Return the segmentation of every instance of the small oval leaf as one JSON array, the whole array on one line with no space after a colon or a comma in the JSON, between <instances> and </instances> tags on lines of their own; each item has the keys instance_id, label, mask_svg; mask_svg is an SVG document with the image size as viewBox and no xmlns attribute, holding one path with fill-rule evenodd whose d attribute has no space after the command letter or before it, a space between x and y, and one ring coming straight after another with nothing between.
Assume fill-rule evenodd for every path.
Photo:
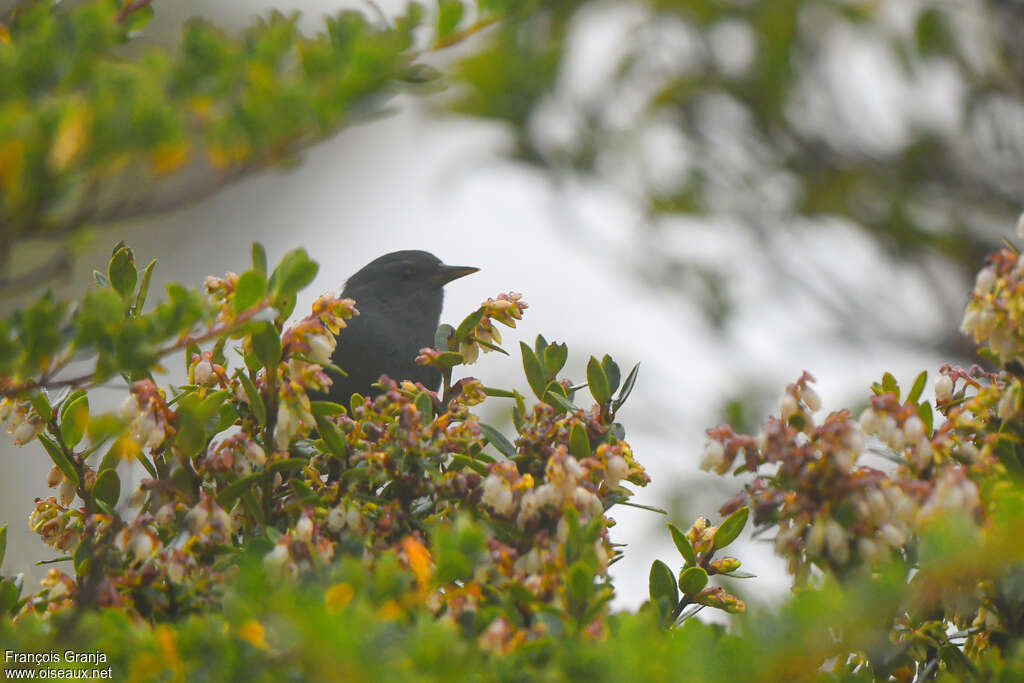
<instances>
[{"instance_id":1,"label":"small oval leaf","mask_svg":"<svg viewBox=\"0 0 1024 683\"><path fill-rule=\"evenodd\" d=\"M89 419L89 404L87 396L82 395L75 398L72 403L62 407L62 421L60 425L61 437L68 448L74 448L81 440L85 434Z\"/></svg>"},{"instance_id":2,"label":"small oval leaf","mask_svg":"<svg viewBox=\"0 0 1024 683\"><path fill-rule=\"evenodd\" d=\"M120 495L120 480L116 470L112 469L105 469L98 474L92 489L92 494L95 499L103 502L112 508L116 506Z\"/></svg>"},{"instance_id":3,"label":"small oval leaf","mask_svg":"<svg viewBox=\"0 0 1024 683\"><path fill-rule=\"evenodd\" d=\"M281 359L282 348L280 336L273 324L266 322L257 325L252 333L252 346L258 360L265 366L269 367L277 364Z\"/></svg>"},{"instance_id":4,"label":"small oval leaf","mask_svg":"<svg viewBox=\"0 0 1024 683\"><path fill-rule=\"evenodd\" d=\"M695 566L691 566L682 571L679 578L679 587L684 595L691 596L700 592L708 584L708 576L706 572L703 568Z\"/></svg>"},{"instance_id":5,"label":"small oval leaf","mask_svg":"<svg viewBox=\"0 0 1024 683\"><path fill-rule=\"evenodd\" d=\"M79 479L74 467L63 451L52 438L41 433L38 437L53 462L76 487L79 483Z\"/></svg>"},{"instance_id":6,"label":"small oval leaf","mask_svg":"<svg viewBox=\"0 0 1024 683\"><path fill-rule=\"evenodd\" d=\"M578 459L590 457L591 453L591 445L585 428L581 423L574 423L570 431L569 448L570 453Z\"/></svg>"},{"instance_id":7,"label":"small oval leaf","mask_svg":"<svg viewBox=\"0 0 1024 683\"><path fill-rule=\"evenodd\" d=\"M714 548L719 549L725 548L739 536L746 524L749 514L749 507L744 506L733 513L725 520L720 524L714 540Z\"/></svg>"},{"instance_id":8,"label":"small oval leaf","mask_svg":"<svg viewBox=\"0 0 1024 683\"><path fill-rule=\"evenodd\" d=\"M688 565L695 565L697 561L695 553L691 545L685 535L681 530L671 523L667 523L673 541L681 555Z\"/></svg>"},{"instance_id":9,"label":"small oval leaf","mask_svg":"<svg viewBox=\"0 0 1024 683\"><path fill-rule=\"evenodd\" d=\"M241 274L236 285L232 300L232 306L236 315L254 306L262 300L266 292L266 283L263 275L254 269Z\"/></svg>"},{"instance_id":10,"label":"small oval leaf","mask_svg":"<svg viewBox=\"0 0 1024 683\"><path fill-rule=\"evenodd\" d=\"M544 391L547 384L543 368L533 349L523 342L520 342L524 371L530 387L538 399L544 400Z\"/></svg>"},{"instance_id":11,"label":"small oval leaf","mask_svg":"<svg viewBox=\"0 0 1024 683\"><path fill-rule=\"evenodd\" d=\"M598 360L592 356L589 361L586 369L588 385L591 393L595 400L600 405L604 405L610 397L609 382L604 370Z\"/></svg>"},{"instance_id":12,"label":"small oval leaf","mask_svg":"<svg viewBox=\"0 0 1024 683\"><path fill-rule=\"evenodd\" d=\"M122 247L115 251L108 265L108 279L115 291L125 298L129 297L134 291L138 276L134 261L134 256L130 249Z\"/></svg>"},{"instance_id":13,"label":"small oval leaf","mask_svg":"<svg viewBox=\"0 0 1024 683\"><path fill-rule=\"evenodd\" d=\"M217 501L219 505L227 509L232 505L237 498L250 489L262 478L263 473L252 473L233 482L222 490L217 496Z\"/></svg>"},{"instance_id":14,"label":"small oval leaf","mask_svg":"<svg viewBox=\"0 0 1024 683\"><path fill-rule=\"evenodd\" d=\"M516 448L500 431L493 427L483 423L479 423L479 427L491 445L492 445L503 455L508 458L512 458L516 456L517 452Z\"/></svg>"},{"instance_id":15,"label":"small oval leaf","mask_svg":"<svg viewBox=\"0 0 1024 683\"><path fill-rule=\"evenodd\" d=\"M652 603L658 604L661 600L668 600L670 609L678 603L679 595L677 586L671 570L665 563L656 559L652 564L649 576L649 595Z\"/></svg>"}]
</instances>

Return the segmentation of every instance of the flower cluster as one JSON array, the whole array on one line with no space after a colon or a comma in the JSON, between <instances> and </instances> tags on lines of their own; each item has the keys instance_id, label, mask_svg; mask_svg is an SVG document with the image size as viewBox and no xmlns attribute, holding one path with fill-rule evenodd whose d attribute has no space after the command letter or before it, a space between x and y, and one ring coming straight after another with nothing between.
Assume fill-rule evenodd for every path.
<instances>
[{"instance_id":1,"label":"flower cluster","mask_svg":"<svg viewBox=\"0 0 1024 683\"><path fill-rule=\"evenodd\" d=\"M0 421L7 425L8 433L12 435L13 442L17 446L21 446L32 441L45 427L42 417L34 411L28 401L19 401L8 397L0 400Z\"/></svg>"},{"instance_id":2,"label":"flower cluster","mask_svg":"<svg viewBox=\"0 0 1024 683\"><path fill-rule=\"evenodd\" d=\"M725 474L742 457L744 469L758 475L742 495L723 506L723 514L749 502L757 525L776 525L775 550L788 559L791 573L804 579L811 564L837 571L853 564L872 564L904 546L918 528L938 510L954 509L971 517L979 511L978 492L961 464L950 455L963 450L960 441L951 434L952 422L934 430L921 417L922 410L915 400L900 401L896 392L887 390L873 397L858 421L853 420L847 411L834 412L816 425L814 413L821 405L810 384L814 379L807 373L787 388L780 402L779 415L768 419L757 436L736 435L727 424L709 431L703 466ZM885 455L898 465L890 471L862 464L871 437L879 441Z\"/></svg>"},{"instance_id":3,"label":"flower cluster","mask_svg":"<svg viewBox=\"0 0 1024 683\"><path fill-rule=\"evenodd\" d=\"M282 341L286 357L303 356L313 363L321 366L330 365L332 356L336 347L336 335L347 326L346 320L354 315L359 315L353 299L341 299L331 294L324 294L314 302L311 314L285 330Z\"/></svg>"},{"instance_id":4,"label":"flower cluster","mask_svg":"<svg viewBox=\"0 0 1024 683\"><path fill-rule=\"evenodd\" d=\"M450 328L450 333L446 340L447 350L458 354L458 363L472 364L477 361L481 348L485 353L500 348L501 336L495 322L515 329L517 320L521 320L523 312L528 306L519 293L503 293L494 298L489 298L472 314L465 319L458 329ZM416 359L417 363L445 369L452 366L452 362L446 354L436 349L424 348Z\"/></svg>"},{"instance_id":5,"label":"flower cluster","mask_svg":"<svg viewBox=\"0 0 1024 683\"><path fill-rule=\"evenodd\" d=\"M961 330L993 353L1003 362L1024 358L1024 308L1020 307L1024 295L1024 261L1017 252L1006 248L990 256L988 265L977 274L975 284L961 324Z\"/></svg>"},{"instance_id":6,"label":"flower cluster","mask_svg":"<svg viewBox=\"0 0 1024 683\"><path fill-rule=\"evenodd\" d=\"M146 379L135 382L131 385L129 394L120 407L119 416L127 425L126 432L140 448L158 449L168 436L174 433L173 422L177 414L167 405L165 392L151 380ZM208 380L204 373L208 372L212 375L214 371L208 357L202 359L196 355L190 366L190 379L195 379L195 383L205 385ZM224 372L223 367L217 366L222 376ZM202 376L203 382L197 380Z\"/></svg>"}]
</instances>

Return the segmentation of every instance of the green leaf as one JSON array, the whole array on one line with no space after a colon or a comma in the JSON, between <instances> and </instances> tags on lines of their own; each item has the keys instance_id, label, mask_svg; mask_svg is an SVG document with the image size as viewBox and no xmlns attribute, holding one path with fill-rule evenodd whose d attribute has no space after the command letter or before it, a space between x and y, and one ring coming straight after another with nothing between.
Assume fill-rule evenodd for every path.
<instances>
[{"instance_id":1,"label":"green leaf","mask_svg":"<svg viewBox=\"0 0 1024 683\"><path fill-rule=\"evenodd\" d=\"M267 257L264 247L258 242L253 242L251 248L253 269L259 273L265 278L268 272L267 263Z\"/></svg>"},{"instance_id":2,"label":"green leaf","mask_svg":"<svg viewBox=\"0 0 1024 683\"><path fill-rule=\"evenodd\" d=\"M262 477L262 473L252 473L241 478L233 482L218 493L217 497L217 501L220 506L226 509L230 508L237 498L249 490L259 482Z\"/></svg>"},{"instance_id":3,"label":"green leaf","mask_svg":"<svg viewBox=\"0 0 1024 683\"><path fill-rule=\"evenodd\" d=\"M314 414L315 419L319 433L328 451L333 455L339 458L343 458L346 453L346 442L344 434L338 426L326 417Z\"/></svg>"},{"instance_id":4,"label":"green leaf","mask_svg":"<svg viewBox=\"0 0 1024 683\"><path fill-rule=\"evenodd\" d=\"M510 355L506 350L497 345L483 339L477 338L474 337L474 342L479 345L483 347L491 350L496 351L504 355Z\"/></svg>"},{"instance_id":5,"label":"green leaf","mask_svg":"<svg viewBox=\"0 0 1024 683\"><path fill-rule=\"evenodd\" d=\"M114 290L124 298L128 298L134 291L138 277L138 273L134 264L134 256L130 249L121 246L113 255L108 265L108 278Z\"/></svg>"},{"instance_id":6,"label":"green leaf","mask_svg":"<svg viewBox=\"0 0 1024 683\"><path fill-rule=\"evenodd\" d=\"M157 471L152 463L140 449L136 454L136 458L153 478L159 478ZM183 473L185 472L184 468L180 468L175 471Z\"/></svg>"},{"instance_id":7,"label":"green leaf","mask_svg":"<svg viewBox=\"0 0 1024 683\"><path fill-rule=\"evenodd\" d=\"M708 576L706 572L702 567L692 566L683 570L679 577L678 585L684 595L691 596L700 592L708 584Z\"/></svg>"},{"instance_id":8,"label":"green leaf","mask_svg":"<svg viewBox=\"0 0 1024 683\"><path fill-rule=\"evenodd\" d=\"M939 657L946 665L947 669L956 679L965 680L974 678L977 672L976 668L967 658L960 648L954 645L947 643L939 648L938 653Z\"/></svg>"},{"instance_id":9,"label":"green leaf","mask_svg":"<svg viewBox=\"0 0 1024 683\"><path fill-rule=\"evenodd\" d=\"M306 458L286 458L288 459L279 460L274 462L267 467L267 471L274 472L280 472L297 469L306 466L310 461Z\"/></svg>"},{"instance_id":10,"label":"green leaf","mask_svg":"<svg viewBox=\"0 0 1024 683\"><path fill-rule=\"evenodd\" d=\"M152 276L157 261L154 257L149 263L144 270L136 297L134 309L136 316L141 314L146 301Z\"/></svg>"},{"instance_id":11,"label":"green leaf","mask_svg":"<svg viewBox=\"0 0 1024 683\"><path fill-rule=\"evenodd\" d=\"M423 415L425 420L429 421L433 420L433 403L429 395L425 392L419 392L415 398L414 403L418 411Z\"/></svg>"},{"instance_id":12,"label":"green leaf","mask_svg":"<svg viewBox=\"0 0 1024 683\"><path fill-rule=\"evenodd\" d=\"M530 387L538 399L544 400L544 393L547 383L542 365L534 351L525 342L520 342L524 371Z\"/></svg>"},{"instance_id":13,"label":"green leaf","mask_svg":"<svg viewBox=\"0 0 1024 683\"><path fill-rule=\"evenodd\" d=\"M62 472L75 486L79 486L79 479L76 470L59 445L51 438L44 434L40 434L38 438L44 447L53 462Z\"/></svg>"},{"instance_id":14,"label":"green leaf","mask_svg":"<svg viewBox=\"0 0 1024 683\"><path fill-rule=\"evenodd\" d=\"M312 282L318 271L318 265L309 259L305 250L300 247L286 254L270 278L270 290L275 297L291 297Z\"/></svg>"},{"instance_id":15,"label":"green leaf","mask_svg":"<svg viewBox=\"0 0 1024 683\"><path fill-rule=\"evenodd\" d=\"M454 338L456 342L462 342L466 340L482 319L484 312L482 307L467 316L459 325L454 334Z\"/></svg>"},{"instance_id":16,"label":"green leaf","mask_svg":"<svg viewBox=\"0 0 1024 683\"><path fill-rule=\"evenodd\" d=\"M590 457L591 453L591 446L585 427L581 424L577 422L572 425L570 432L569 445L569 452L578 459Z\"/></svg>"},{"instance_id":17,"label":"green leaf","mask_svg":"<svg viewBox=\"0 0 1024 683\"><path fill-rule=\"evenodd\" d=\"M68 448L74 448L81 440L85 434L89 419L89 406L88 397L84 394L75 398L70 404L63 405L61 410L62 418L60 430L63 441Z\"/></svg>"},{"instance_id":18,"label":"green leaf","mask_svg":"<svg viewBox=\"0 0 1024 683\"><path fill-rule=\"evenodd\" d=\"M933 431L933 424L934 414L930 402L926 401L917 406L917 412L925 427L925 435L930 438L931 438Z\"/></svg>"},{"instance_id":19,"label":"green leaf","mask_svg":"<svg viewBox=\"0 0 1024 683\"><path fill-rule=\"evenodd\" d=\"M621 378L620 370L618 364L612 359L610 355L605 354L601 362L601 366L608 380L610 394L613 394L618 389Z\"/></svg>"},{"instance_id":20,"label":"green leaf","mask_svg":"<svg viewBox=\"0 0 1024 683\"><path fill-rule=\"evenodd\" d=\"M444 42L455 30L461 21L464 13L464 7L461 0L439 0L438 4L437 27L437 41L440 43Z\"/></svg>"},{"instance_id":21,"label":"green leaf","mask_svg":"<svg viewBox=\"0 0 1024 683\"><path fill-rule=\"evenodd\" d=\"M440 353L430 364L441 369L449 369L455 367L464 363L464 358L461 353L452 351L446 351Z\"/></svg>"},{"instance_id":22,"label":"green leaf","mask_svg":"<svg viewBox=\"0 0 1024 683\"><path fill-rule=\"evenodd\" d=\"M281 360L282 349L281 340L277 330L273 324L268 322L257 323L252 333L252 345L257 359L266 367L276 366Z\"/></svg>"},{"instance_id":23,"label":"green leaf","mask_svg":"<svg viewBox=\"0 0 1024 683\"><path fill-rule=\"evenodd\" d=\"M53 415L51 406L45 394L38 390L33 390L29 395L29 401L35 411L42 418L43 422L49 422Z\"/></svg>"},{"instance_id":24,"label":"green leaf","mask_svg":"<svg viewBox=\"0 0 1024 683\"><path fill-rule=\"evenodd\" d=\"M714 539L714 549L720 549L725 548L730 544L739 536L746 524L749 514L749 508L745 506L734 512L725 520L720 524Z\"/></svg>"},{"instance_id":25,"label":"green leaf","mask_svg":"<svg viewBox=\"0 0 1024 683\"><path fill-rule=\"evenodd\" d=\"M265 405L261 395L252 381L244 371L239 369L236 374L245 392L248 402L249 408L258 421L260 425L266 425L267 418Z\"/></svg>"},{"instance_id":26,"label":"green leaf","mask_svg":"<svg viewBox=\"0 0 1024 683\"><path fill-rule=\"evenodd\" d=\"M0 567L2 567L5 555L6 550L7 536L7 525L5 524L0 527Z\"/></svg>"},{"instance_id":27,"label":"green leaf","mask_svg":"<svg viewBox=\"0 0 1024 683\"><path fill-rule=\"evenodd\" d=\"M916 404L923 392L927 379L927 371L922 371L915 380L907 397L907 402Z\"/></svg>"},{"instance_id":28,"label":"green leaf","mask_svg":"<svg viewBox=\"0 0 1024 683\"><path fill-rule=\"evenodd\" d=\"M193 392L189 392L181 397L178 401L178 420L176 442L178 449L185 453L192 454L205 447L208 434L213 425L208 425L208 421L213 417L226 397L227 392L216 392L205 399L201 399Z\"/></svg>"},{"instance_id":29,"label":"green leaf","mask_svg":"<svg viewBox=\"0 0 1024 683\"><path fill-rule=\"evenodd\" d=\"M105 287L109 285L109 281L106 276L97 270L93 270L93 275L94 281L98 287Z\"/></svg>"},{"instance_id":30,"label":"green leaf","mask_svg":"<svg viewBox=\"0 0 1024 683\"><path fill-rule=\"evenodd\" d=\"M608 379L598 360L591 355L586 371L588 384L590 391L596 402L600 405L604 405L609 399L611 394Z\"/></svg>"},{"instance_id":31,"label":"green leaf","mask_svg":"<svg viewBox=\"0 0 1024 683\"><path fill-rule=\"evenodd\" d=\"M575 562L570 568L568 573L567 592L569 599L576 605L586 604L593 584L593 576L587 569L583 562Z\"/></svg>"},{"instance_id":32,"label":"green leaf","mask_svg":"<svg viewBox=\"0 0 1024 683\"><path fill-rule=\"evenodd\" d=\"M514 398L520 395L515 391L489 387L482 387L482 389L487 396L491 397Z\"/></svg>"},{"instance_id":33,"label":"green leaf","mask_svg":"<svg viewBox=\"0 0 1024 683\"><path fill-rule=\"evenodd\" d=\"M111 468L102 470L97 477L93 486L92 493L94 498L107 504L112 508L117 504L120 494L120 479L115 469Z\"/></svg>"},{"instance_id":34,"label":"green leaf","mask_svg":"<svg viewBox=\"0 0 1024 683\"><path fill-rule=\"evenodd\" d=\"M330 417L344 413L346 409L340 404L327 401L310 401L310 407L311 411L314 416L326 417Z\"/></svg>"},{"instance_id":35,"label":"green leaf","mask_svg":"<svg viewBox=\"0 0 1024 683\"><path fill-rule=\"evenodd\" d=\"M77 399L87 394L86 390L82 389L78 389L68 394L60 403L60 406L57 414L58 416L58 421L62 422L69 406Z\"/></svg>"},{"instance_id":36,"label":"green leaf","mask_svg":"<svg viewBox=\"0 0 1024 683\"><path fill-rule=\"evenodd\" d=\"M563 343L559 344L553 343L547 346L543 352L543 363L550 376L556 376L564 366L568 356L568 351L567 344Z\"/></svg>"},{"instance_id":37,"label":"green leaf","mask_svg":"<svg viewBox=\"0 0 1024 683\"><path fill-rule=\"evenodd\" d=\"M475 461L464 455L458 454L452 456L452 465L450 469L457 471L467 467L473 470L483 476L487 476L487 468L483 463Z\"/></svg>"},{"instance_id":38,"label":"green leaf","mask_svg":"<svg viewBox=\"0 0 1024 683\"><path fill-rule=\"evenodd\" d=\"M317 502L319 498L310 486L304 480L297 478L293 478L289 480L289 485L301 501L302 500L308 502Z\"/></svg>"},{"instance_id":39,"label":"green leaf","mask_svg":"<svg viewBox=\"0 0 1024 683\"><path fill-rule=\"evenodd\" d=\"M543 362L543 358L544 352L548 345L549 345L543 335L538 334L535 340L533 349L539 360Z\"/></svg>"},{"instance_id":40,"label":"green leaf","mask_svg":"<svg viewBox=\"0 0 1024 683\"><path fill-rule=\"evenodd\" d=\"M1014 479L1019 482L1024 481L1024 468L1017 453L1016 445L1007 438L1002 436L997 443L996 452L997 458L1006 469L1008 474Z\"/></svg>"},{"instance_id":41,"label":"green leaf","mask_svg":"<svg viewBox=\"0 0 1024 683\"><path fill-rule=\"evenodd\" d=\"M731 572L719 575L722 576L737 579L755 578L758 576L755 574L739 570L735 570Z\"/></svg>"},{"instance_id":42,"label":"green leaf","mask_svg":"<svg viewBox=\"0 0 1024 683\"><path fill-rule=\"evenodd\" d=\"M670 568L663 561L655 560L652 565L649 576L649 595L652 603L658 604L662 600L668 601L669 609L674 607L679 601L679 594L677 584Z\"/></svg>"},{"instance_id":43,"label":"green leaf","mask_svg":"<svg viewBox=\"0 0 1024 683\"><path fill-rule=\"evenodd\" d=\"M92 544L87 538L80 542L73 555L73 566L77 574L82 575L86 568L86 564L92 555Z\"/></svg>"},{"instance_id":44,"label":"green leaf","mask_svg":"<svg viewBox=\"0 0 1024 683\"><path fill-rule=\"evenodd\" d=\"M479 423L479 427L490 444L494 446L500 453L510 459L515 457L517 453L517 449L500 431L493 427L483 423Z\"/></svg>"},{"instance_id":45,"label":"green leaf","mask_svg":"<svg viewBox=\"0 0 1024 683\"><path fill-rule=\"evenodd\" d=\"M266 295L266 283L263 275L255 270L249 270L242 274L237 282L232 301L233 311L238 314L254 306Z\"/></svg>"},{"instance_id":46,"label":"green leaf","mask_svg":"<svg viewBox=\"0 0 1024 683\"><path fill-rule=\"evenodd\" d=\"M121 29L126 32L130 33L141 30L147 25L154 15L154 8L150 5L140 5L126 14L120 24Z\"/></svg>"},{"instance_id":47,"label":"green leaf","mask_svg":"<svg viewBox=\"0 0 1024 683\"><path fill-rule=\"evenodd\" d=\"M683 532L672 523L667 523L672 539L680 554L688 565L696 565L697 562L695 553L691 545Z\"/></svg>"},{"instance_id":48,"label":"green leaf","mask_svg":"<svg viewBox=\"0 0 1024 683\"><path fill-rule=\"evenodd\" d=\"M110 439L118 436L122 433L126 426L125 422L121 420L118 416L108 413L104 413L90 417L87 428L87 433L89 436L93 449Z\"/></svg>"},{"instance_id":49,"label":"green leaf","mask_svg":"<svg viewBox=\"0 0 1024 683\"><path fill-rule=\"evenodd\" d=\"M576 412L581 409L577 407L562 394L556 391L549 391L545 393L543 400L550 405L561 408L569 412Z\"/></svg>"},{"instance_id":50,"label":"green leaf","mask_svg":"<svg viewBox=\"0 0 1024 683\"><path fill-rule=\"evenodd\" d=\"M894 376L890 373L886 371L883 375L881 386L882 388L882 393L893 393L898 401L900 395L898 384Z\"/></svg>"},{"instance_id":51,"label":"green leaf","mask_svg":"<svg viewBox=\"0 0 1024 683\"><path fill-rule=\"evenodd\" d=\"M437 350L450 349L447 342L448 338L453 336L456 329L449 324L445 323L438 326L434 338L434 348Z\"/></svg>"},{"instance_id":52,"label":"green leaf","mask_svg":"<svg viewBox=\"0 0 1024 683\"><path fill-rule=\"evenodd\" d=\"M113 469L117 467L123 459L117 448L111 448L107 450L97 468L98 473L108 469Z\"/></svg>"},{"instance_id":53,"label":"green leaf","mask_svg":"<svg viewBox=\"0 0 1024 683\"><path fill-rule=\"evenodd\" d=\"M617 410L620 406L624 404L627 399L632 392L638 375L639 363L638 363L633 366L627 377L618 396L615 401L615 409Z\"/></svg>"}]
</instances>

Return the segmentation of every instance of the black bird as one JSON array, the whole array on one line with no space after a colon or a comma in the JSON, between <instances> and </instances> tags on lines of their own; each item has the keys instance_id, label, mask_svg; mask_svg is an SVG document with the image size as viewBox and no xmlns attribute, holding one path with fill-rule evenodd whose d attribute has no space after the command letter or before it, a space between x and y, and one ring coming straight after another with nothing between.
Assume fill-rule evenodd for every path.
<instances>
[{"instance_id":1,"label":"black bird","mask_svg":"<svg viewBox=\"0 0 1024 683\"><path fill-rule=\"evenodd\" d=\"M338 336L338 343L331 360L347 373L347 377L332 376L333 382L326 399L347 406L353 393L369 396L374 393L371 386L384 374L397 381L410 380L437 391L441 381L441 372L434 368L418 365L415 360L421 348L433 346L442 308L444 284L475 272L479 268L447 265L428 251L405 250L386 254L372 261L349 278L341 296L354 299L360 314L352 318Z\"/></svg>"}]
</instances>

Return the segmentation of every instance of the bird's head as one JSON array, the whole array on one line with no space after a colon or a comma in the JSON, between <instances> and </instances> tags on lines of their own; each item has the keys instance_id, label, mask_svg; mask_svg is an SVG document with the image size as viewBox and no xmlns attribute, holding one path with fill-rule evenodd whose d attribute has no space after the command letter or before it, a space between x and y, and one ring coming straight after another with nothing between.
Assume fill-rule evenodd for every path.
<instances>
[{"instance_id":1,"label":"bird's head","mask_svg":"<svg viewBox=\"0 0 1024 683\"><path fill-rule=\"evenodd\" d=\"M379 296L393 296L397 298L409 298L417 294L430 293L440 294L444 285L451 281L478 271L475 267L446 265L430 252L416 250L406 250L389 253L373 260L348 279L345 288L345 293L353 295L359 292L373 291Z\"/></svg>"}]
</instances>

